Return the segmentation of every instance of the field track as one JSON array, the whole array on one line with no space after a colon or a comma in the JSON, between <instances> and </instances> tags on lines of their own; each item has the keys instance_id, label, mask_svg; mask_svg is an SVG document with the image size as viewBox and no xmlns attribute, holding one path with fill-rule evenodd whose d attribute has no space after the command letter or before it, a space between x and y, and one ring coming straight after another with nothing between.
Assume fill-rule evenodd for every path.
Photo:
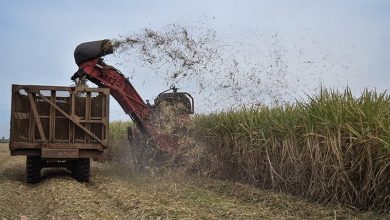
<instances>
[{"instance_id":1,"label":"field track","mask_svg":"<svg viewBox=\"0 0 390 220\"><path fill-rule=\"evenodd\" d=\"M375 219L379 217L371 213L357 213L348 209L337 207L324 206L285 195L264 191L240 184L215 180L206 178L197 178L174 174L167 174L163 176L132 174L118 166L107 163L92 163L92 181L87 184L81 184L72 179L67 171L60 169L48 169L44 171L43 181L39 184L31 186L25 183L25 157L10 157L7 145L0 144L0 219L120 219L250 219L371 219ZM384 215L378 218L387 218Z\"/></svg>"}]
</instances>

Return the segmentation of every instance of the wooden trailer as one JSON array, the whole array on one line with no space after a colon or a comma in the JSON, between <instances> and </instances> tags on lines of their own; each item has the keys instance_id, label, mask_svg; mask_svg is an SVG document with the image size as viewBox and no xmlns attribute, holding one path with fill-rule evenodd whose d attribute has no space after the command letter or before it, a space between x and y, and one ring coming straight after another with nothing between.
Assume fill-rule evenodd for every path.
<instances>
[{"instance_id":1,"label":"wooden trailer","mask_svg":"<svg viewBox=\"0 0 390 220\"><path fill-rule=\"evenodd\" d=\"M104 150L108 147L109 129L109 99L110 93L109 89L103 88L70 87L50 86L22 85L12 85L11 125L10 128L10 141L9 148L12 155L23 155L27 156L26 164L27 180L30 183L36 183L40 181L41 173L41 169L45 167L65 167L70 170L73 176L79 181L86 182L89 180L90 172L90 158L99 159L102 155Z\"/></svg>"}]
</instances>

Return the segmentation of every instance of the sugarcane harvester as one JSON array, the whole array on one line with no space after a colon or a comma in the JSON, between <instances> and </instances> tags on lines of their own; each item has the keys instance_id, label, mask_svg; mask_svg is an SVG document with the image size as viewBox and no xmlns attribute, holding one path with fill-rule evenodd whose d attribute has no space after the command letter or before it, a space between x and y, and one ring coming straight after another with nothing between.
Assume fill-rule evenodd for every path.
<instances>
[{"instance_id":1,"label":"sugarcane harvester","mask_svg":"<svg viewBox=\"0 0 390 220\"><path fill-rule=\"evenodd\" d=\"M128 130L130 142L134 132L140 133L149 141L150 141L160 149L164 151L173 152L178 148L178 136L160 131L159 125L156 119L161 103L168 104L173 106L179 104L182 108L178 111L174 117L185 119L190 117L188 116L194 113L194 102L193 98L189 93L183 92L177 92L177 89L173 87L159 94L155 99L153 104L144 101L127 77L126 77L118 70L112 66L106 64L102 57L113 53L114 49L110 40L102 40L83 43L77 46L74 53L75 61L79 68L78 71L70 78L74 81L82 79L86 79L102 88L109 88L111 94L130 117L138 129L138 131L133 131L131 127Z\"/></svg>"}]
</instances>

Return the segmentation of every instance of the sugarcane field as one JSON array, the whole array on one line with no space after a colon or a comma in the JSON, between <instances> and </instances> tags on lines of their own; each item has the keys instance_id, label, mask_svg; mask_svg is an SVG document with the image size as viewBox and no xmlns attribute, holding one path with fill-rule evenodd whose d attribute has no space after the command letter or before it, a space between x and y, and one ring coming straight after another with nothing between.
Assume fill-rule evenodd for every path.
<instances>
[{"instance_id":1,"label":"sugarcane field","mask_svg":"<svg viewBox=\"0 0 390 220\"><path fill-rule=\"evenodd\" d=\"M390 30L388 26L390 4L385 0L336 2L322 1L184 1L171 0L160 2L151 1L75 2L40 1L2 2L0 21L2 32L0 63L3 68L0 83L0 219L242 219L390 219L390 77L386 74L390 69Z\"/></svg>"}]
</instances>

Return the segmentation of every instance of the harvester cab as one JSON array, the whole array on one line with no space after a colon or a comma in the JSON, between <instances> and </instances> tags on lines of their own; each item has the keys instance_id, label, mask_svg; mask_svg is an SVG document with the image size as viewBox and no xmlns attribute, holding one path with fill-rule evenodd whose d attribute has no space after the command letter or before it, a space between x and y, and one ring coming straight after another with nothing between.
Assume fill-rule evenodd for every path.
<instances>
[{"instance_id":1,"label":"harvester cab","mask_svg":"<svg viewBox=\"0 0 390 220\"><path fill-rule=\"evenodd\" d=\"M140 133L150 141L152 141L160 150L174 152L178 147L178 137L177 133L186 129L185 125L189 118L189 115L194 113L194 99L189 93L183 92L177 92L178 88L173 87L159 94L155 99L153 104L144 101L128 79L120 71L113 67L106 64L101 57L114 53L113 43L109 40L101 40L83 43L77 46L74 53L75 62L79 67L78 71L70 78L74 81L78 79L86 79L97 85L98 87L109 88L111 94L135 123L137 130L130 128L128 129L130 142L134 141L134 136Z\"/></svg>"}]
</instances>

